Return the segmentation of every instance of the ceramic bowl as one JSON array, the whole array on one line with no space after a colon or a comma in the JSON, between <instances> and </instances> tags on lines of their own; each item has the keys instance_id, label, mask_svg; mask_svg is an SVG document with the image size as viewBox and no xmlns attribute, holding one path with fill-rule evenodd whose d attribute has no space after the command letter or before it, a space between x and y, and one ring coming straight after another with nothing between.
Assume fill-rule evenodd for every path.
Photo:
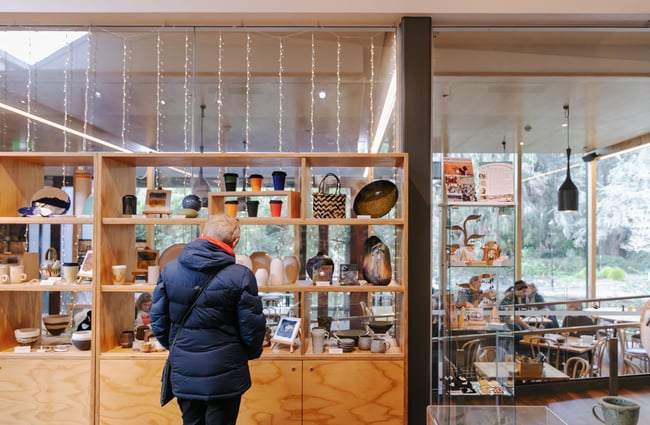
<instances>
[{"instance_id":1,"label":"ceramic bowl","mask_svg":"<svg viewBox=\"0 0 650 425\"><path fill-rule=\"evenodd\" d=\"M68 326L70 322L70 316L66 315L49 315L44 317L43 318L43 322L48 332L53 336L57 336L64 332Z\"/></svg>"},{"instance_id":2,"label":"ceramic bowl","mask_svg":"<svg viewBox=\"0 0 650 425\"><path fill-rule=\"evenodd\" d=\"M77 349L82 350L89 350L91 347L91 341L92 331L88 330L86 331L78 331L74 333L71 338L71 342Z\"/></svg>"},{"instance_id":3,"label":"ceramic bowl","mask_svg":"<svg viewBox=\"0 0 650 425\"><path fill-rule=\"evenodd\" d=\"M387 332L393 325L393 321L369 321L368 326L374 333L379 334L383 334Z\"/></svg>"},{"instance_id":4,"label":"ceramic bowl","mask_svg":"<svg viewBox=\"0 0 650 425\"><path fill-rule=\"evenodd\" d=\"M14 333L16 340L19 344L31 344L35 342L39 339L41 332L41 328L22 328L18 329L15 329Z\"/></svg>"},{"instance_id":5,"label":"ceramic bowl","mask_svg":"<svg viewBox=\"0 0 650 425\"><path fill-rule=\"evenodd\" d=\"M387 214L393 207L396 203L398 198L398 188L393 182L386 180L377 180L368 184L361 189L354 199L353 208L357 215L368 215L374 218L379 218Z\"/></svg>"}]
</instances>

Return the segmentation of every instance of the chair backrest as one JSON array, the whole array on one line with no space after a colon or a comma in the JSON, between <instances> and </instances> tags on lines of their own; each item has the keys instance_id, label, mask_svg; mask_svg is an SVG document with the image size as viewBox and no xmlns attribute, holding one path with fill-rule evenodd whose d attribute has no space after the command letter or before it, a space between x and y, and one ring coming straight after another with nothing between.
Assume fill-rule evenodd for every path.
<instances>
[{"instance_id":1,"label":"chair backrest","mask_svg":"<svg viewBox=\"0 0 650 425\"><path fill-rule=\"evenodd\" d=\"M602 376L603 360L607 350L607 343L608 339L605 337L598 340L594 345L592 349L593 357L593 372L594 376Z\"/></svg>"},{"instance_id":2,"label":"chair backrest","mask_svg":"<svg viewBox=\"0 0 650 425\"><path fill-rule=\"evenodd\" d=\"M474 378L474 363L477 357L477 352L480 346L481 340L479 339L473 339L464 343L461 348L464 353L461 371L469 378Z\"/></svg>"},{"instance_id":3,"label":"chair backrest","mask_svg":"<svg viewBox=\"0 0 650 425\"><path fill-rule=\"evenodd\" d=\"M642 367L632 361L633 360L627 359L623 359L622 374L624 375L641 374L645 373L642 368Z\"/></svg>"},{"instance_id":4,"label":"chair backrest","mask_svg":"<svg viewBox=\"0 0 650 425\"><path fill-rule=\"evenodd\" d=\"M572 378L583 378L591 376L591 367L588 361L583 358L579 357L571 357L564 363L564 373Z\"/></svg>"},{"instance_id":5,"label":"chair backrest","mask_svg":"<svg viewBox=\"0 0 650 425\"><path fill-rule=\"evenodd\" d=\"M506 361L507 355L507 351L503 347L491 346L483 346L478 349L477 354L477 361L484 362L499 362Z\"/></svg>"},{"instance_id":6,"label":"chair backrest","mask_svg":"<svg viewBox=\"0 0 650 425\"><path fill-rule=\"evenodd\" d=\"M477 352L479 348L481 343L481 339L473 339L464 343L461 348L464 352L465 364L469 367L473 367L473 362L475 362L477 358Z\"/></svg>"},{"instance_id":7,"label":"chair backrest","mask_svg":"<svg viewBox=\"0 0 650 425\"><path fill-rule=\"evenodd\" d=\"M624 352L631 348L636 348L640 347L640 340L631 337L634 331L630 329L623 328L619 328L618 330L620 345L621 343L621 348Z\"/></svg>"},{"instance_id":8,"label":"chair backrest","mask_svg":"<svg viewBox=\"0 0 650 425\"><path fill-rule=\"evenodd\" d=\"M550 363L554 363L554 366L557 368L559 364L560 357L559 352L559 346L555 340L547 338L541 337L532 336L529 341L532 357L536 358L539 353L543 353L546 357L546 361Z\"/></svg>"}]
</instances>

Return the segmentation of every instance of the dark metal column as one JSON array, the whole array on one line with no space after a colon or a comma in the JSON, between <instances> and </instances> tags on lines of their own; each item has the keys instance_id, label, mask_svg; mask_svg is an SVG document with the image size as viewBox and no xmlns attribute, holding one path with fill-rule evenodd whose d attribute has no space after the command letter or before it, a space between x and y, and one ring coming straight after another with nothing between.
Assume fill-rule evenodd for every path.
<instances>
[{"instance_id":1,"label":"dark metal column","mask_svg":"<svg viewBox=\"0 0 650 425\"><path fill-rule=\"evenodd\" d=\"M430 379L431 362L430 358L431 348L431 215L431 132L432 36L432 20L427 17L404 17L401 22L402 55L400 87L401 113L403 128L402 140L405 153L409 153L408 258L408 416L408 425L426 424L426 407L429 403L431 391Z\"/></svg>"}]
</instances>

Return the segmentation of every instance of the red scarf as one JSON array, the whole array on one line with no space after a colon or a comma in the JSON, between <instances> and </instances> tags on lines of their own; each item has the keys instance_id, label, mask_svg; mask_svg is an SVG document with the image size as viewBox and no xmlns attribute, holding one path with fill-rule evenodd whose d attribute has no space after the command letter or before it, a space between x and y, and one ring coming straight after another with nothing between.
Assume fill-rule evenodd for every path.
<instances>
[{"instance_id":1,"label":"red scarf","mask_svg":"<svg viewBox=\"0 0 650 425\"><path fill-rule=\"evenodd\" d=\"M229 254L234 257L235 257L235 253L233 247L232 247L224 242L216 239L204 236L202 236L198 239L202 239L207 241L221 248Z\"/></svg>"}]
</instances>

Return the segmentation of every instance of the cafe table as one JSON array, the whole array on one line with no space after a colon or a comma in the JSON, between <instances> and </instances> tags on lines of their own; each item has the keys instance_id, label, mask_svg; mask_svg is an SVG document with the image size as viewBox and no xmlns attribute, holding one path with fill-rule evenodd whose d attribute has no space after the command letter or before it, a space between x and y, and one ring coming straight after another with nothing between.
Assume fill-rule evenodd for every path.
<instances>
[{"instance_id":1,"label":"cafe table","mask_svg":"<svg viewBox=\"0 0 650 425\"><path fill-rule=\"evenodd\" d=\"M572 354L580 355L581 354L590 353L593 349L595 342L589 343L583 342L579 337L573 336L569 336L565 337L559 334L531 334L529 335L524 335L521 340L520 344L528 346L530 345L530 338L535 337L542 337L557 341L557 347L560 351Z\"/></svg>"},{"instance_id":2,"label":"cafe table","mask_svg":"<svg viewBox=\"0 0 650 425\"><path fill-rule=\"evenodd\" d=\"M569 425L546 406L482 405L431 405L427 407L427 425L490 425L494 424L523 425Z\"/></svg>"},{"instance_id":3,"label":"cafe table","mask_svg":"<svg viewBox=\"0 0 650 425\"><path fill-rule=\"evenodd\" d=\"M543 365L542 377L521 377L515 376L515 362L510 361L508 362L475 362L474 364L477 374L481 377L489 379L494 378L510 378L532 380L556 381L561 380L569 380L570 377L546 362Z\"/></svg>"}]
</instances>

